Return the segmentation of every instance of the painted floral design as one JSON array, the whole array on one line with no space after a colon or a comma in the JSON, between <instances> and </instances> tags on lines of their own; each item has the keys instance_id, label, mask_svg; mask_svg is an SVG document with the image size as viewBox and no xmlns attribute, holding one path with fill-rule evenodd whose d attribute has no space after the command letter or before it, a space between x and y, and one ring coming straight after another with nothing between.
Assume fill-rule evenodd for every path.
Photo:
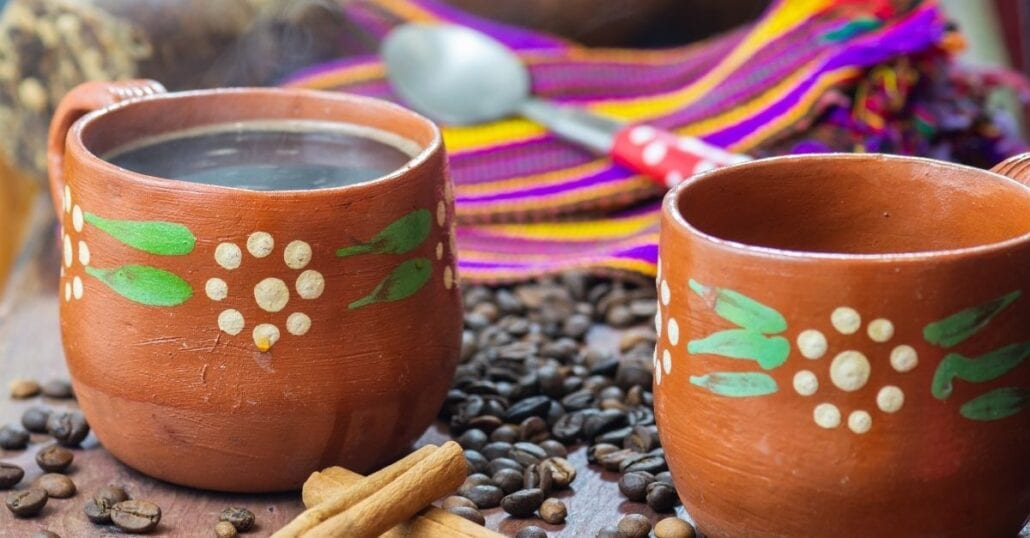
<instances>
[{"instance_id":1,"label":"painted floral design","mask_svg":"<svg viewBox=\"0 0 1030 538\"><path fill-rule=\"evenodd\" d=\"M262 311L272 314L280 312L286 308L294 294L302 301L317 300L325 291L325 279L320 272L306 268L313 258L312 247L304 240L294 239L283 248L283 261L288 269L297 272L291 286L284 280L275 276L265 277L251 289L256 304ZM215 248L214 258L217 264L227 271L237 270L243 263L243 250L238 244L231 242L222 242ZM266 258L275 251L275 238L265 231L255 231L248 236L245 246L247 253L254 258ZM255 346L262 352L267 351L281 338L282 333L277 325L265 321L254 325L251 334ZM247 321L240 310L229 308L222 311L217 318L218 327L223 332L232 336L239 335L247 326ZM311 329L312 319L301 310L294 310L287 318L284 329L291 335L303 336ZM205 294L210 300L219 302L227 298L230 291L225 279L213 276L205 282Z\"/></svg>"},{"instance_id":2,"label":"painted floral design","mask_svg":"<svg viewBox=\"0 0 1030 538\"><path fill-rule=\"evenodd\" d=\"M779 392L777 380L765 372L791 364L797 365L792 378L792 391L801 397L814 399L811 418L818 427L835 430L843 425L856 434L866 433L874 426L874 413L895 414L904 407L905 393L898 385L886 384L875 389L875 397L866 408L842 409L832 401L832 391L851 393L866 388L874 364L889 364L894 373L903 375L917 368L922 360L911 343L894 341L895 326L892 320L881 316L864 323L861 313L848 306L838 306L827 314L828 327L807 327L794 334L791 342L787 320L776 310L734 290L713 287L690 279L688 288L704 300L707 307L732 326L686 343L687 353L719 356L726 359L752 361L760 371L718 371L689 376L690 384L719 396L735 398L764 396ZM952 352L945 355L937 366L931 391L936 398L944 400L951 396L954 380L976 383L994 380L1013 370L1030 356L1029 341L1007 345L974 358ZM991 320L1022 295L1018 290L928 324L922 333L927 343L947 349L957 345L986 327ZM961 405L958 413L971 420L999 420L1030 408L1030 387L1005 387L992 390ZM666 313L673 299L668 281L662 278L659 262L658 285L659 307L655 321L660 343L654 356L655 382L659 385L673 370L670 348L680 345L680 328L676 319ZM888 345L885 360L870 360L860 349L870 349L865 340ZM828 361L821 379L816 369L801 363L788 363L792 350L792 340L798 354L809 364ZM857 339L837 350L829 349L826 334L829 329L837 333L847 342Z\"/></svg>"}]
</instances>

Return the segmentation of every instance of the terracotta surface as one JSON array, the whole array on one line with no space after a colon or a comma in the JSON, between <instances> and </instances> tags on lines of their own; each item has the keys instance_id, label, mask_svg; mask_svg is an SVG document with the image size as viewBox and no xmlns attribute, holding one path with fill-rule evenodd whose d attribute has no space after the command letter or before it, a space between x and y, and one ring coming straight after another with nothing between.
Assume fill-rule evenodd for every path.
<instances>
[{"instance_id":1,"label":"terracotta surface","mask_svg":"<svg viewBox=\"0 0 1030 538\"><path fill-rule=\"evenodd\" d=\"M656 357L656 414L668 460L687 510L711 537L826 536L957 537L1009 537L1017 534L1030 513L1030 230L1030 188L990 172L926 160L872 155L823 155L769 159L713 171L675 189L665 198L660 247L660 337ZM1030 165L998 167L1030 185Z\"/></svg>"},{"instance_id":2,"label":"terracotta surface","mask_svg":"<svg viewBox=\"0 0 1030 538\"><path fill-rule=\"evenodd\" d=\"M431 423L449 385L460 347L461 313L452 246L453 202L439 133L430 122L399 107L370 99L295 90L263 89L216 90L138 97L157 87L143 81L112 87L94 84L72 91L58 112L51 142L51 190L62 221L61 333L79 403L103 445L120 460L145 473L178 484L229 491L272 491L296 488L311 471L335 463L366 472L407 449ZM379 128L416 142L423 150L404 169L367 183L337 189L257 192L153 178L116 168L95 156L141 137L213 123L282 118L342 121ZM128 97L124 102L87 115L70 127L61 163L62 130L82 112Z\"/></svg>"}]
</instances>

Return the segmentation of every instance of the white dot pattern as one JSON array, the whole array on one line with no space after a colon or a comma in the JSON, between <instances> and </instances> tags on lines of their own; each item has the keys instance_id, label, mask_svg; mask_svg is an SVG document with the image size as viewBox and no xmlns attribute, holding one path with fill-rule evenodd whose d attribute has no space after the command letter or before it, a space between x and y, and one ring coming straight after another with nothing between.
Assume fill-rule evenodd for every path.
<instances>
[{"instance_id":1,"label":"white dot pattern","mask_svg":"<svg viewBox=\"0 0 1030 538\"><path fill-rule=\"evenodd\" d=\"M863 410L857 410L850 413L848 420L848 426L850 430L857 434L863 434L869 431L872 425L872 418L869 413Z\"/></svg>"},{"instance_id":2,"label":"white dot pattern","mask_svg":"<svg viewBox=\"0 0 1030 538\"><path fill-rule=\"evenodd\" d=\"M817 392L819 385L818 380L815 374L808 370L801 370L794 375L793 382L793 386L796 392L802 396L811 396Z\"/></svg>"},{"instance_id":3,"label":"white dot pattern","mask_svg":"<svg viewBox=\"0 0 1030 538\"><path fill-rule=\"evenodd\" d=\"M894 331L894 325L888 320L881 317L870 322L867 327L867 333L870 339L875 342L882 343L889 341L893 337Z\"/></svg>"},{"instance_id":4,"label":"white dot pattern","mask_svg":"<svg viewBox=\"0 0 1030 538\"><path fill-rule=\"evenodd\" d=\"M910 371L918 365L918 355L914 348L908 345L899 345L892 350L890 357L890 362L893 369L902 373Z\"/></svg>"},{"instance_id":5,"label":"white dot pattern","mask_svg":"<svg viewBox=\"0 0 1030 538\"><path fill-rule=\"evenodd\" d=\"M831 323L834 328L842 334L848 335L853 334L858 331L861 325L861 317L857 311L849 307L839 307L832 312L831 317Z\"/></svg>"},{"instance_id":6,"label":"white dot pattern","mask_svg":"<svg viewBox=\"0 0 1030 538\"><path fill-rule=\"evenodd\" d=\"M818 359L824 356L827 350L827 340L821 331L811 329L800 332L796 340L797 345L800 352L803 356L809 359Z\"/></svg>"},{"instance_id":7,"label":"white dot pattern","mask_svg":"<svg viewBox=\"0 0 1030 538\"><path fill-rule=\"evenodd\" d=\"M274 249L274 240L270 234L262 231L252 233L248 238L247 243L247 249L250 254L257 258L263 258L268 256Z\"/></svg>"},{"instance_id":8,"label":"white dot pattern","mask_svg":"<svg viewBox=\"0 0 1030 538\"><path fill-rule=\"evenodd\" d=\"M848 350L840 353L834 358L830 368L830 374L831 382L838 388L844 391L851 392L858 390L866 384L871 370L871 366L867 358L860 351Z\"/></svg>"},{"instance_id":9,"label":"white dot pattern","mask_svg":"<svg viewBox=\"0 0 1030 538\"><path fill-rule=\"evenodd\" d=\"M841 414L839 410L835 405L828 403L821 403L814 408L813 414L813 418L816 424L823 428L830 429L837 428L841 422Z\"/></svg>"},{"instance_id":10,"label":"white dot pattern","mask_svg":"<svg viewBox=\"0 0 1030 538\"><path fill-rule=\"evenodd\" d=\"M901 409L904 403L904 393L898 386L884 386L878 393L876 399L878 408L882 411L888 413L894 413Z\"/></svg>"},{"instance_id":11,"label":"white dot pattern","mask_svg":"<svg viewBox=\"0 0 1030 538\"><path fill-rule=\"evenodd\" d=\"M679 341L679 328L678 323L675 319L670 317L668 321L667 328L667 336L669 341L673 346L678 345Z\"/></svg>"},{"instance_id":12,"label":"white dot pattern","mask_svg":"<svg viewBox=\"0 0 1030 538\"><path fill-rule=\"evenodd\" d=\"M645 147L642 156L643 163L649 166L657 166L666 157L668 149L664 142L657 140L650 143Z\"/></svg>"}]
</instances>

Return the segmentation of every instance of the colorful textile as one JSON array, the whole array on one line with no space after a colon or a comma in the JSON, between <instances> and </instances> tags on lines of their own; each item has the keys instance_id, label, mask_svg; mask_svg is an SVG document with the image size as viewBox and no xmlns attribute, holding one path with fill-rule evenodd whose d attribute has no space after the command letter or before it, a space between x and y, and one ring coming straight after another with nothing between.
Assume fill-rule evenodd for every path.
<instances>
[{"instance_id":1,"label":"colorful textile","mask_svg":"<svg viewBox=\"0 0 1030 538\"><path fill-rule=\"evenodd\" d=\"M531 70L535 94L558 102L571 103L626 122L646 122L732 150L760 156L801 151L882 151L939 156L940 144L953 131L981 143L974 157L989 161L1020 149L984 115L977 91L965 91L966 101L980 105L958 130L940 120L955 110L936 110L937 101L955 103L954 95L942 95L940 86L951 87L948 51L956 39L935 1L896 11L891 2L859 2L852 0L782 0L752 25L699 44L665 50L587 49L560 39L478 18L435 0L347 0L343 5L348 16L377 40L397 24L409 21L462 23L492 36L519 53ZM635 271L653 276L657 257L658 187L650 180L554 137L528 120L514 118L472 127L443 126L456 192L460 273L470 281L512 281L573 268ZM307 69L285 81L288 86L338 90L395 100L384 77L384 69L373 50L364 54Z\"/></svg>"}]
</instances>

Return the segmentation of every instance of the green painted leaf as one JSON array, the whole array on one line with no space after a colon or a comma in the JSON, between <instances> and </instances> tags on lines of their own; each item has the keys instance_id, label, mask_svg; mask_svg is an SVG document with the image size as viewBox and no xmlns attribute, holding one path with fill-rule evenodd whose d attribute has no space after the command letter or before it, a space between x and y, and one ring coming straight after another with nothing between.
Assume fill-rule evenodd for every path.
<instances>
[{"instance_id":1,"label":"green painted leaf","mask_svg":"<svg viewBox=\"0 0 1030 538\"><path fill-rule=\"evenodd\" d=\"M419 209L407 214L393 222L366 243L338 249L336 255L340 257L344 257L369 253L396 254L402 254L412 251L425 241L429 234L432 222L432 215L428 209Z\"/></svg>"},{"instance_id":2,"label":"green painted leaf","mask_svg":"<svg viewBox=\"0 0 1030 538\"><path fill-rule=\"evenodd\" d=\"M142 265L127 265L112 269L103 269L92 267L86 267L86 272L108 286L118 294L134 302L150 306L176 306L185 302L192 296L193 290L189 283L175 274L158 268Z\"/></svg>"},{"instance_id":3,"label":"green painted leaf","mask_svg":"<svg viewBox=\"0 0 1030 538\"><path fill-rule=\"evenodd\" d=\"M718 395L732 397L748 397L768 395L778 391L778 386L775 380L769 375L762 373L715 372L699 376L690 376L690 382L695 385Z\"/></svg>"},{"instance_id":4,"label":"green painted leaf","mask_svg":"<svg viewBox=\"0 0 1030 538\"><path fill-rule=\"evenodd\" d=\"M691 289L710 302L714 302L714 309L719 316L741 327L762 333L769 334L784 332L787 328L787 320L777 311L736 291L724 288L711 288L703 285L692 279L688 282Z\"/></svg>"},{"instance_id":5,"label":"green painted leaf","mask_svg":"<svg viewBox=\"0 0 1030 538\"><path fill-rule=\"evenodd\" d=\"M971 420L988 421L1003 419L1030 408L1030 388L1007 387L993 390L967 402L962 405L959 412L964 417Z\"/></svg>"},{"instance_id":6,"label":"green painted leaf","mask_svg":"<svg viewBox=\"0 0 1030 538\"><path fill-rule=\"evenodd\" d=\"M135 249L154 254L166 256L176 256L188 254L193 251L196 241L195 237L186 226L176 223L157 221L134 221L106 219L90 213L85 213L85 220L119 241Z\"/></svg>"},{"instance_id":7,"label":"green painted leaf","mask_svg":"<svg viewBox=\"0 0 1030 538\"><path fill-rule=\"evenodd\" d=\"M755 331L746 329L732 329L714 333L703 339L689 341L687 348L690 354L713 354L732 358L754 360L764 369L768 370L780 366L787 360L790 350L789 342L783 336L767 337Z\"/></svg>"},{"instance_id":8,"label":"green painted leaf","mask_svg":"<svg viewBox=\"0 0 1030 538\"><path fill-rule=\"evenodd\" d=\"M1015 368L1030 356L1030 340L1022 343L1012 344L972 359L968 358L956 353L950 353L941 361L936 370L932 381L931 392L937 398L942 400L948 398L953 390L953 380L957 378L968 382L977 383L993 380L1005 374Z\"/></svg>"},{"instance_id":9,"label":"green painted leaf","mask_svg":"<svg viewBox=\"0 0 1030 538\"><path fill-rule=\"evenodd\" d=\"M929 343L947 348L958 344L975 334L983 328L1001 311L1021 296L1021 290L1016 290L983 304L963 310L946 318L928 324L924 329L924 337Z\"/></svg>"},{"instance_id":10,"label":"green painted leaf","mask_svg":"<svg viewBox=\"0 0 1030 538\"><path fill-rule=\"evenodd\" d=\"M432 269L430 260L426 258L416 258L402 263L394 269L392 273L379 283L369 295L350 304L349 309L359 308L375 303L390 302L404 299L414 294L425 285L431 275Z\"/></svg>"}]
</instances>

